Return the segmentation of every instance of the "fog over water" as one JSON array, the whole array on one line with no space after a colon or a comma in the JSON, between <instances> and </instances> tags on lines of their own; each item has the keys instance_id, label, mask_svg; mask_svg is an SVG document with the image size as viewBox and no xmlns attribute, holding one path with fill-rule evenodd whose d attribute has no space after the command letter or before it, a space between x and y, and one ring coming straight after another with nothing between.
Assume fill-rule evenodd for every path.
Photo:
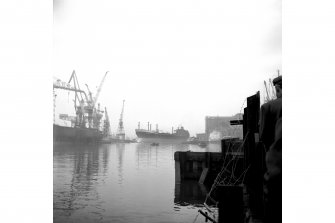
<instances>
[{"instance_id":1,"label":"fog over water","mask_svg":"<svg viewBox=\"0 0 335 223\"><path fill-rule=\"evenodd\" d=\"M207 188L201 188L197 181L175 184L174 151L211 151L215 152L219 150L218 145L212 145L207 148L201 148L195 145L176 145L162 144L158 146L153 146L149 144L134 143L130 144L113 144L94 146L54 145L53 172L54 177L53 190L54 222L64 223L69 222L112 222L129 223L146 222L150 223L165 222L192 222L196 216L205 199Z\"/></svg>"},{"instance_id":2,"label":"fog over water","mask_svg":"<svg viewBox=\"0 0 335 223\"><path fill-rule=\"evenodd\" d=\"M107 107L113 134L116 131L122 107L122 101L125 100L123 121L126 137L133 138L139 121L144 129L150 121L154 130L157 123L160 130L170 132L181 124L193 137L197 133L205 133L205 116L232 116L242 111L246 98L260 90L263 100L264 90L263 81L277 76L277 69L281 70L281 0L198 1L184 0L161 1L147 0L140 1L80 0L54 0L53 47L53 76L67 82L73 70L76 72L81 89L86 90L87 83L94 96L105 73L109 70L98 100L102 108ZM218 151L218 148L203 148L193 145L160 145L156 148L146 144L137 144L115 144L90 147L54 146L53 187L54 222L192 222L198 213L198 208L204 201L207 189L200 188L198 183L175 185L174 151ZM63 113L74 115L73 98L68 92L57 90L55 105L56 116Z\"/></svg>"},{"instance_id":3,"label":"fog over water","mask_svg":"<svg viewBox=\"0 0 335 223\"><path fill-rule=\"evenodd\" d=\"M277 76L277 69L281 69L281 0L233 1L213 1L209 2L193 1L171 1L165 2L148 0L140 1L74 0L68 1L54 0L53 55L54 70L52 75L68 82L71 72L75 69L82 89L86 90L85 84L89 85L91 92L95 93L105 72L109 71L99 98L102 107L106 106L110 114L112 131L116 131L123 99L125 99L124 123L126 135L134 138L138 122L157 124L161 130L170 131L172 126L183 125L193 135L204 132L205 116L231 116L240 112L244 99L260 90L263 95L263 81ZM66 109L67 97L58 96L56 112L62 113L71 112L72 107Z\"/></svg>"}]
</instances>

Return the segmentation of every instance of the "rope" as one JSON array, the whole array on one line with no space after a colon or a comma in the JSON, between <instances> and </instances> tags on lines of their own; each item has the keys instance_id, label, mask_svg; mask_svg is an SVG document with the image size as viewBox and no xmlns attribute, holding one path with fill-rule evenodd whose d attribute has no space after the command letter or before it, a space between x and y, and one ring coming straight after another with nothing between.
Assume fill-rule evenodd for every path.
<instances>
[{"instance_id":1,"label":"rope","mask_svg":"<svg viewBox=\"0 0 335 223\"><path fill-rule=\"evenodd\" d=\"M236 142L231 143L228 147L225 155L223 161L222 167L220 171L217 175L209 192L208 194L207 192L206 198L204 203L204 207L209 211L209 213L213 215L213 219L216 219L215 214L211 207L207 205L207 201L209 200L214 203L216 208L218 207L218 202L210 196L216 190L218 185L236 185L243 176L242 182L244 182L244 179L246 174L250 167L250 164L237 179L234 173L238 162L237 157L240 152L241 152L245 144L249 134L249 130L246 134L242 143L235 152L236 153L232 153ZM227 159L229 151L232 155L233 154L232 158L229 160ZM231 171L228 169L229 165L233 162L236 162L232 164ZM209 217L207 213L206 214L205 218L209 220L210 219L206 217ZM195 221L194 219L194 223L195 222L198 216L197 214ZM199 211L201 213L205 213L200 210ZM215 220L212 222L216 222Z\"/></svg>"},{"instance_id":2,"label":"rope","mask_svg":"<svg viewBox=\"0 0 335 223\"><path fill-rule=\"evenodd\" d=\"M237 179L233 185L237 185L236 184L241 177L243 176L243 178L242 182L244 182L244 180L246 173L250 167L250 163L248 167L246 170L245 169L239 178Z\"/></svg>"},{"instance_id":3,"label":"rope","mask_svg":"<svg viewBox=\"0 0 335 223\"><path fill-rule=\"evenodd\" d=\"M209 216L208 216L207 212L203 212L202 210L198 210L198 212L202 214L206 219L206 223L208 219L209 220L214 223L217 223L214 219Z\"/></svg>"},{"instance_id":4,"label":"rope","mask_svg":"<svg viewBox=\"0 0 335 223\"><path fill-rule=\"evenodd\" d=\"M200 213L199 211L195 218L193 222L194 223L195 223Z\"/></svg>"},{"instance_id":5,"label":"rope","mask_svg":"<svg viewBox=\"0 0 335 223\"><path fill-rule=\"evenodd\" d=\"M229 185L234 175L233 174L234 169L232 167L232 172L230 172L227 168L231 162L232 162L236 159L237 155L233 155L232 159L230 159L226 165L224 165L225 163L228 152L230 150L234 147L233 146L229 146L226 152L223 163L222 168L218 175L217 175L211 188L209 192L206 196L206 198L204 204L206 204L209 197L210 198L213 200L215 200L210 196L214 189L216 189L216 188L218 184L222 185L222 176L226 170L231 173L228 183L226 184L224 181L226 178L223 180L224 185ZM249 131L246 134L245 138L240 146L237 151L240 152L240 151L243 147L248 137ZM213 202L216 204L217 206L217 202ZM237 181L233 184L234 185L235 185ZM238 178L239 179L241 176ZM246 172L245 170L244 172Z\"/></svg>"},{"instance_id":6,"label":"rope","mask_svg":"<svg viewBox=\"0 0 335 223\"><path fill-rule=\"evenodd\" d=\"M232 159L232 161L236 161L234 162L236 163L232 164L232 170L231 174L232 172L230 179L228 183L228 185L230 184L231 180L235 180L236 178L234 174L235 174L235 170L237 165L238 160L236 159L237 155L237 153L241 152L242 149L245 141L247 137L247 134L245 138L245 139L242 145L242 146L239 147L236 152Z\"/></svg>"},{"instance_id":7,"label":"rope","mask_svg":"<svg viewBox=\"0 0 335 223\"><path fill-rule=\"evenodd\" d=\"M204 207L210 212L213 212L208 205L204 203Z\"/></svg>"}]
</instances>

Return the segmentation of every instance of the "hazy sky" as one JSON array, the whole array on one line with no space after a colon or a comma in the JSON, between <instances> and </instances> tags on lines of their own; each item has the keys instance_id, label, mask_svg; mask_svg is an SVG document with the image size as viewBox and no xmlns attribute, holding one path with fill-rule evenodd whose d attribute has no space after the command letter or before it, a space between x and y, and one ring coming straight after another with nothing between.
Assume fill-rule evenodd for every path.
<instances>
[{"instance_id":1,"label":"hazy sky","mask_svg":"<svg viewBox=\"0 0 335 223\"><path fill-rule=\"evenodd\" d=\"M264 89L263 81L276 76L277 69L281 69L281 0L233 0L204 1L194 0L163 1L151 0L124 1L102 0L54 0L54 27L53 75L67 82L73 70L75 70L82 88L86 90L85 83L87 83L94 94L105 72L109 72L101 92L99 100L102 106L106 106L110 115L112 131L116 131L123 98L125 101L124 123L126 134L133 138L138 121L144 128L149 120L153 128L157 122L161 130L170 131L172 126L176 127L181 124L194 135L205 131L205 115L231 116L239 112L246 97ZM58 93L56 113L71 110L74 106L66 93Z\"/></svg>"}]
</instances>

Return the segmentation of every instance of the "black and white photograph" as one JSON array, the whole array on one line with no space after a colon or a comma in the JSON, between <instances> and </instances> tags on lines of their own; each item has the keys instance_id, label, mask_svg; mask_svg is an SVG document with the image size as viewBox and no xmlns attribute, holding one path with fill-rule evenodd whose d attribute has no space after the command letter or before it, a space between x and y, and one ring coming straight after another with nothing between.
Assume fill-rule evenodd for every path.
<instances>
[{"instance_id":1,"label":"black and white photograph","mask_svg":"<svg viewBox=\"0 0 335 223\"><path fill-rule=\"evenodd\" d=\"M4 222L103 223L270 223L293 222L330 222L327 218L331 213L331 206L323 200L332 202L335 194L333 181L332 154L320 149L333 147L323 142L331 138L334 101L325 97L332 95L334 76L323 67L306 68L316 62L329 63L331 59L323 59L319 52L303 53L309 49L330 49L333 35L326 33L333 28L328 18L335 8L318 4L319 8L326 9L320 16L322 22L312 19L312 13L298 14L301 4L286 5L282 0L213 0L209 1L191 0L166 1L148 0L54 0L43 3L45 7L15 0L1 8L0 21L4 31L1 37L1 74L1 92L5 103L1 110L2 128L0 172L3 179L0 195ZM300 68L292 70L291 63ZM284 113L281 107L284 94ZM327 126L313 126L321 122ZM301 56L291 50L303 52Z\"/></svg>"},{"instance_id":2,"label":"black and white photograph","mask_svg":"<svg viewBox=\"0 0 335 223\"><path fill-rule=\"evenodd\" d=\"M281 222L281 91L282 85L281 50L281 0L233 1L130 1L54 0L53 5L53 170L53 219L55 223L76 222L118 222L123 223L140 222L153 223L158 222Z\"/></svg>"}]
</instances>

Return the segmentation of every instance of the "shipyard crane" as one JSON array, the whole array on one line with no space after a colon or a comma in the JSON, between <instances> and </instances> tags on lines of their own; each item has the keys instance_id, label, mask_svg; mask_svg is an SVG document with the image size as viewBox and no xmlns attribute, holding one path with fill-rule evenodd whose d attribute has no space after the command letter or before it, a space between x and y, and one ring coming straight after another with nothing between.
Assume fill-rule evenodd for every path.
<instances>
[{"instance_id":1,"label":"shipyard crane","mask_svg":"<svg viewBox=\"0 0 335 223\"><path fill-rule=\"evenodd\" d=\"M87 96L85 92L86 91L81 90L79 84L76 74L75 70L73 70L72 74L67 84L66 82L59 80L61 79L57 79L57 81L53 83L53 87L54 89L56 88L75 92L75 97L74 104L76 113L79 120L76 121L76 125L83 126L85 126L85 119L84 100L81 94L84 94L86 101L88 100ZM75 86L71 86L71 81L73 81L73 85ZM77 99L79 103L79 106L77 106Z\"/></svg>"},{"instance_id":2,"label":"shipyard crane","mask_svg":"<svg viewBox=\"0 0 335 223\"><path fill-rule=\"evenodd\" d=\"M109 136L110 134L110 124L109 117L107 112L107 108L105 106L105 114L104 129L104 136Z\"/></svg>"},{"instance_id":3,"label":"shipyard crane","mask_svg":"<svg viewBox=\"0 0 335 223\"><path fill-rule=\"evenodd\" d=\"M93 117L94 109L92 105L93 104L93 100L92 93L89 88L87 84L85 84L87 88L89 95L89 100L87 100L87 107L86 105L85 110L88 114L88 122L89 128L92 128L93 126Z\"/></svg>"},{"instance_id":4,"label":"shipyard crane","mask_svg":"<svg viewBox=\"0 0 335 223\"><path fill-rule=\"evenodd\" d=\"M122 109L120 116L118 128L117 133L117 137L122 140L124 140L125 139L125 135L123 123L123 118L124 108L124 104L125 100L123 100L123 104Z\"/></svg>"},{"instance_id":5,"label":"shipyard crane","mask_svg":"<svg viewBox=\"0 0 335 223\"><path fill-rule=\"evenodd\" d=\"M93 106L92 104L93 108L94 108L100 94L102 87L103 84L107 75L107 73L110 71L107 71L104 76L102 80L98 89L97 90L96 96L95 97L93 101Z\"/></svg>"},{"instance_id":6,"label":"shipyard crane","mask_svg":"<svg viewBox=\"0 0 335 223\"><path fill-rule=\"evenodd\" d=\"M75 71L74 70L69 81L68 82L67 84L66 82L59 80L61 79L57 79L57 81L53 83L53 88L66 90L70 91L74 91L76 95L77 98L79 98L78 94L79 92L82 100L82 98L81 94L84 94L86 101L87 99L87 97L86 92L80 89L78 79L77 79ZM70 84L71 80L73 80L74 87Z\"/></svg>"},{"instance_id":7,"label":"shipyard crane","mask_svg":"<svg viewBox=\"0 0 335 223\"><path fill-rule=\"evenodd\" d=\"M89 88L87 84L86 85L89 95L89 100L87 100L87 105L88 105L85 109L88 114L88 119L89 127L98 128L99 128L100 124L100 120L102 117L101 110L100 112L100 107L99 105L97 110L95 107L95 106L102 88L102 86L107 75L108 71L107 71L104 76L97 91L96 95L93 99L92 93Z\"/></svg>"},{"instance_id":8,"label":"shipyard crane","mask_svg":"<svg viewBox=\"0 0 335 223\"><path fill-rule=\"evenodd\" d=\"M88 103L90 106L93 102L92 92L90 90L87 84L85 84L87 88L89 95L89 97L90 101L89 99Z\"/></svg>"},{"instance_id":9,"label":"shipyard crane","mask_svg":"<svg viewBox=\"0 0 335 223\"><path fill-rule=\"evenodd\" d=\"M108 72L110 71L107 71L104 76L97 90L96 96L93 99L93 103L92 101L91 107L93 111L93 125L95 128L99 128L100 124L100 121L103 115L102 116L103 111L100 111L100 106L98 103L98 109L95 108L95 106L98 100L102 87Z\"/></svg>"}]
</instances>

